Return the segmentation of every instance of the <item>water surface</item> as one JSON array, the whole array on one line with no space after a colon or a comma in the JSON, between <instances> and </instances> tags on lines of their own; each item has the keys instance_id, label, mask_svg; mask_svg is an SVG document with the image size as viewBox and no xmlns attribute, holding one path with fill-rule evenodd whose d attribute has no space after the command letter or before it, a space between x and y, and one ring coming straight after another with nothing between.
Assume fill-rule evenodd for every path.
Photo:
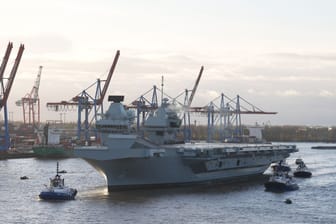
<instances>
[{"instance_id":1,"label":"water surface","mask_svg":"<svg viewBox=\"0 0 336 224\"><path fill-rule=\"evenodd\" d=\"M65 179L66 185L76 188L79 192L75 200L71 201L52 202L39 200L38 195L44 184L48 184L49 178L55 176L56 160L44 160L32 158L4 160L0 161L0 199L1 207L0 211L1 223L156 223L276 223L336 223L336 150L313 150L309 147L319 144L303 143L298 143L299 152L292 155L287 161L294 168L295 158L302 158L313 173L313 177L308 179L297 179L300 189L292 192L278 193L264 192L264 179L258 179L240 183L165 189L128 191L108 193L105 184L105 179L88 164L83 160L76 158L58 160L60 164L60 170L66 170L67 174L62 174ZM289 204L283 203L289 197L293 203ZM20 180L20 176L28 176L29 180Z\"/></svg>"}]
</instances>

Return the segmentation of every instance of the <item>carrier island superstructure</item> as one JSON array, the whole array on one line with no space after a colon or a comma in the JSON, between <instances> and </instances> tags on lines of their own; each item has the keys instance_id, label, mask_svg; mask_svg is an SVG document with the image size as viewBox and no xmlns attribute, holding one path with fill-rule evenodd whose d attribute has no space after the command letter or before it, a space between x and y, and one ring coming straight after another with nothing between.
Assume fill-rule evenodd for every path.
<instances>
[{"instance_id":1,"label":"carrier island superstructure","mask_svg":"<svg viewBox=\"0 0 336 224\"><path fill-rule=\"evenodd\" d=\"M124 108L122 96L109 97L112 101L109 108L102 118L96 122L96 127L99 133L101 141L99 145L76 147L75 155L85 160L106 177L109 192L110 191L151 187L160 187L229 181L263 174L271 163L286 159L292 153L298 151L294 145L252 144L212 143L205 142L183 143L176 140L182 122L172 104L167 99L163 99L161 106L151 113L144 122L142 135L134 131L134 113L130 110Z\"/></svg>"}]
</instances>

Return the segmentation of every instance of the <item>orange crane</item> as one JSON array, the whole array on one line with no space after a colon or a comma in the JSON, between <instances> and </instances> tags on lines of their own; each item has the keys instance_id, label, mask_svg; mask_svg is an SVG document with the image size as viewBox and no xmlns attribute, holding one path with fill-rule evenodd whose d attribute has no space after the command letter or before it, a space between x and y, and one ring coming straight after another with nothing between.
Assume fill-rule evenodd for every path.
<instances>
[{"instance_id":1,"label":"orange crane","mask_svg":"<svg viewBox=\"0 0 336 224\"><path fill-rule=\"evenodd\" d=\"M39 66L38 74L33 87L32 90L23 97L20 100L16 101L16 105L21 107L22 105L23 114L23 118L24 124L31 124L37 127L40 123L40 101L38 93L39 89L42 70L43 66Z\"/></svg>"}]
</instances>

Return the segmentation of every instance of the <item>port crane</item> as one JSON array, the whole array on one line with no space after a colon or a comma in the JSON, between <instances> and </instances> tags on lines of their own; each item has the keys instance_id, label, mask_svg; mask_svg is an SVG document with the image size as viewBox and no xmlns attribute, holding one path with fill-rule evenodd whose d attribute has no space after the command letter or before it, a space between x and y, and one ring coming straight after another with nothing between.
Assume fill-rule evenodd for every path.
<instances>
[{"instance_id":1,"label":"port crane","mask_svg":"<svg viewBox=\"0 0 336 224\"><path fill-rule=\"evenodd\" d=\"M32 125L36 127L40 124L40 101L38 93L39 89L42 70L42 66L39 66L38 74L33 87L32 90L23 97L20 100L16 101L16 105L22 107L23 113L23 118L24 124Z\"/></svg>"},{"instance_id":2,"label":"port crane","mask_svg":"<svg viewBox=\"0 0 336 224\"><path fill-rule=\"evenodd\" d=\"M184 128L184 137L186 142L190 142L191 140L192 133L191 132L190 112L190 108L196 92L198 86L203 73L204 67L205 66L201 66L199 73L193 88L191 91L190 97L188 97L189 93L189 91L187 88L185 91L184 112L185 111L183 114Z\"/></svg>"},{"instance_id":3,"label":"port crane","mask_svg":"<svg viewBox=\"0 0 336 224\"><path fill-rule=\"evenodd\" d=\"M144 93L130 104L125 106L126 108L131 109L135 109L136 111L137 130L140 131L140 126L142 126L148 113L158 108L158 92L162 93L161 94L161 102L164 96L171 99L174 104L177 105L177 109L182 112L183 127L184 140L188 143L191 139L190 112L192 112L191 105L204 70L202 65L198 75L198 76L192 89L190 90L186 89L175 97L172 97L163 92L163 86L164 88L163 80L162 76L161 89L160 89L155 85L151 89ZM185 95L184 103L179 102L177 99L183 95ZM190 97L189 92L191 92Z\"/></svg>"},{"instance_id":4,"label":"port crane","mask_svg":"<svg viewBox=\"0 0 336 224\"><path fill-rule=\"evenodd\" d=\"M216 130L215 125L219 125L219 136L221 141L229 139L233 141L240 141L243 135L243 130L242 126L241 115L268 115L277 114L277 112L267 112L254 105L239 95L234 98L230 98L223 93L211 101L207 105L199 107L191 105L201 77L204 69L202 66L196 81L192 90L188 90L187 89L174 98L169 96L163 92L163 84L162 84L161 97L165 96L172 100L172 102L182 107L182 118L184 126L183 128L184 140L186 142L190 142L192 134L190 118L190 114L199 114L207 116L207 122L208 132L207 141L212 142ZM140 123L143 123L148 113L158 108L158 93L160 89L154 85L153 88L143 94L129 105L125 107L129 109L136 109L137 130L140 131ZM185 96L184 103L179 102L177 99L184 94ZM189 95L189 91L191 91L190 98Z\"/></svg>"},{"instance_id":5,"label":"port crane","mask_svg":"<svg viewBox=\"0 0 336 224\"><path fill-rule=\"evenodd\" d=\"M113 62L111 66L106 80L97 79L97 81L82 91L70 100L66 101L56 102L48 102L46 105L48 109L55 111L65 111L75 109L77 109L78 113L77 126L77 139L80 140L83 132L85 141L89 141L90 137L90 127L93 121L96 121L99 114L104 114L103 106L103 102L108 88L120 55L120 51L118 50L115 55ZM89 90L94 86L96 86L95 93L90 95ZM82 113L84 113L84 118L82 122ZM104 83L103 89L101 86L103 81ZM91 113L91 118L89 117ZM93 114L90 112L93 111ZM97 136L95 132L96 138Z\"/></svg>"},{"instance_id":6,"label":"port crane","mask_svg":"<svg viewBox=\"0 0 336 224\"><path fill-rule=\"evenodd\" d=\"M7 102L13 83L19 66L24 49L24 45L22 43L20 46L14 64L10 73L9 77L7 78L4 77L4 73L13 47L13 43L9 42L3 59L0 68L0 85L1 90L0 97L0 110L3 110L4 114L4 127L1 131L0 136L0 150L5 151L3 150L8 150L10 146L10 140L8 123L8 119Z\"/></svg>"},{"instance_id":7,"label":"port crane","mask_svg":"<svg viewBox=\"0 0 336 224\"><path fill-rule=\"evenodd\" d=\"M163 76L162 78L161 89L160 89L155 85L151 89L140 95L136 100L132 101L132 103L128 105L126 105L126 108L133 109L137 109L139 113L138 113L137 117L140 118L140 114L143 114L143 117L145 117L146 113L150 111L154 110L158 108L158 91L161 91L161 101L164 96L165 96L176 102L183 107L184 111L188 111L187 107L188 108L189 108L192 102L199 83L201 77L204 69L203 65L201 68L197 79L192 90L187 89L176 97L173 97L175 98L169 96L163 92ZM185 103L183 104L177 101L178 100L176 99L185 93L186 94L185 99ZM188 92L190 91L192 92L189 98L188 96ZM139 124L137 126L139 129Z\"/></svg>"},{"instance_id":8,"label":"port crane","mask_svg":"<svg viewBox=\"0 0 336 224\"><path fill-rule=\"evenodd\" d=\"M269 112L265 111L254 105L239 95L238 94L235 98L231 98L222 93L214 99L207 105L203 107L195 107L191 108L192 112L207 114L208 132L207 141L210 142L212 141L215 130L215 123L219 123L219 136L221 141L227 140L240 142L243 135L243 130L242 126L241 115L244 114L268 115L277 114L277 112Z\"/></svg>"}]
</instances>

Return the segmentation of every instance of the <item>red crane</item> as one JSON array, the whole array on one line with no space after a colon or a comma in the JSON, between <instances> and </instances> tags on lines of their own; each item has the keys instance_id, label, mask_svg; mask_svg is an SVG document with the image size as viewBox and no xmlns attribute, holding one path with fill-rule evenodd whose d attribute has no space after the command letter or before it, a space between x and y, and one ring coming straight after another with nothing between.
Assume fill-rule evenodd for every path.
<instances>
[{"instance_id":1,"label":"red crane","mask_svg":"<svg viewBox=\"0 0 336 224\"><path fill-rule=\"evenodd\" d=\"M17 106L22 106L23 114L23 118L24 124L31 124L37 127L40 123L40 101L38 93L39 89L42 70L42 66L39 66L39 69L35 83L31 91L19 100L15 102Z\"/></svg>"},{"instance_id":2,"label":"red crane","mask_svg":"<svg viewBox=\"0 0 336 224\"><path fill-rule=\"evenodd\" d=\"M7 82L5 87L4 82L4 73L13 45L11 42L9 42L5 55L0 68L0 77L1 85L2 93L1 91L2 97L2 99L0 101L0 109L3 108L6 103L15 77L24 49L24 45L22 43L20 46L16 59L11 71L9 78L7 78Z\"/></svg>"},{"instance_id":3,"label":"red crane","mask_svg":"<svg viewBox=\"0 0 336 224\"><path fill-rule=\"evenodd\" d=\"M10 146L10 141L8 124L7 103L11 88L13 84L15 76L17 72L21 59L24 49L24 45L22 44L20 45L17 56L9 76L8 78L4 78L4 74L10 55L13 45L11 42L9 42L7 48L6 52L1 64L0 69L1 94L0 97L0 110L3 109L4 113L4 126L3 133L0 134L0 150L7 150ZM6 84L5 83L5 79L6 81L7 79Z\"/></svg>"}]
</instances>

